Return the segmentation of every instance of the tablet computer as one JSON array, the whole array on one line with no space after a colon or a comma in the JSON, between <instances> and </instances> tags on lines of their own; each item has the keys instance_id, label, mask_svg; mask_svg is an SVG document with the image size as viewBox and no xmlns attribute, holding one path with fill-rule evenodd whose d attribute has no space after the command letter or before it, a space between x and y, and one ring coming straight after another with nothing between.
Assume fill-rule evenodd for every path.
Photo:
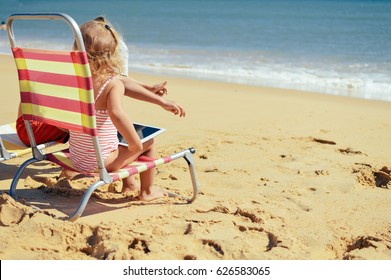
<instances>
[{"instance_id":1,"label":"tablet computer","mask_svg":"<svg viewBox=\"0 0 391 280\"><path fill-rule=\"evenodd\" d=\"M142 143L149 140L149 139L153 138L162 133L166 130L166 129L149 125L142 124L138 123L133 123L135 129L139 136ZM127 145L127 143L123 136L118 132L118 138L120 142L119 144L122 145Z\"/></svg>"}]
</instances>

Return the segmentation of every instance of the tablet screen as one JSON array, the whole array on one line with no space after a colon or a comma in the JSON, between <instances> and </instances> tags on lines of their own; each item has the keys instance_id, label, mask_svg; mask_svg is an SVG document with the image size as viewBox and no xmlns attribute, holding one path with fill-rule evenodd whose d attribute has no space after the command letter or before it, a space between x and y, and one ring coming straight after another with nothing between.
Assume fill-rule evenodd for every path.
<instances>
[{"instance_id":1,"label":"tablet screen","mask_svg":"<svg viewBox=\"0 0 391 280\"><path fill-rule=\"evenodd\" d=\"M165 130L166 129L153 126L136 123L133 124L139 136L142 143L160 134L165 131ZM120 133L118 131L118 136L120 143L120 144L127 145L127 143L126 141Z\"/></svg>"}]
</instances>

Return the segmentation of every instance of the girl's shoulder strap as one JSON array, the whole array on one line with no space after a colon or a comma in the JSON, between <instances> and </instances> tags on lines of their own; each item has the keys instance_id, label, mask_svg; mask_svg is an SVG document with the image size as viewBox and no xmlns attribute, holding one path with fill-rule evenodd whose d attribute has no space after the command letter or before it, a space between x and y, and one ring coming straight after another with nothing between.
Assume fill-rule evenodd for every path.
<instances>
[{"instance_id":1,"label":"girl's shoulder strap","mask_svg":"<svg viewBox=\"0 0 391 280\"><path fill-rule=\"evenodd\" d=\"M95 99L95 103L99 97L100 97L106 87L114 77L115 76L110 76L102 85L99 89L98 93Z\"/></svg>"}]
</instances>

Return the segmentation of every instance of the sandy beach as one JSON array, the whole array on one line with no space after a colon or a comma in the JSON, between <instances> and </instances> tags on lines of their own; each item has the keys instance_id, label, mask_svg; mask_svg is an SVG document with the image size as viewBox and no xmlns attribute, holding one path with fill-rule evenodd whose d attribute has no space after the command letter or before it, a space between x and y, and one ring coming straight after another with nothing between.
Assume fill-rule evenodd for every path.
<instances>
[{"instance_id":1,"label":"sandy beach","mask_svg":"<svg viewBox=\"0 0 391 280\"><path fill-rule=\"evenodd\" d=\"M68 181L57 181L61 168L46 161L28 167L18 186L17 193L20 199L16 201L7 194L12 178L18 167L27 157L19 158L0 163L0 260L28 259L50 260L55 259L94 259L181 260L186 259L209 260L306 260L363 259L370 260L391 259L391 161L391 103L281 89L131 73L132 77L152 84L168 80L168 98L176 101L186 109L186 117L181 119L156 106L129 99L123 103L133 121L164 127L168 130L156 139L160 156L166 155L191 147L196 148L195 163L200 192L194 204L184 204L177 200L166 198L152 203L140 203L133 198L137 195L119 193L120 185L102 188L93 196L82 217L75 222L63 221L65 217L74 210L88 181L84 179ZM2 96L0 122L5 124L15 120L19 97L16 71L12 57L0 54L0 80ZM185 161L178 160L158 168L156 184L163 188L187 194L191 193L191 182Z\"/></svg>"}]
</instances>

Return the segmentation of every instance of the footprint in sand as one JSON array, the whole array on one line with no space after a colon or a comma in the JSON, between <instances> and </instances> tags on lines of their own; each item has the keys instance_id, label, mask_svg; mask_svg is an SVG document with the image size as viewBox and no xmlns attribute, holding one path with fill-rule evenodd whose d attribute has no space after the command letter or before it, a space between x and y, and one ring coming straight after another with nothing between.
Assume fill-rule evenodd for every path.
<instances>
[{"instance_id":1,"label":"footprint in sand","mask_svg":"<svg viewBox=\"0 0 391 280\"><path fill-rule=\"evenodd\" d=\"M357 178L357 180L361 185L366 186L383 188L388 189L391 187L391 169L385 166L380 169L376 169L367 164L360 164L356 163L357 167L353 167L353 173L358 173Z\"/></svg>"},{"instance_id":2,"label":"footprint in sand","mask_svg":"<svg viewBox=\"0 0 391 280\"><path fill-rule=\"evenodd\" d=\"M391 241L380 238L372 236L361 236L354 238L350 241L345 240L346 242L345 246L346 246L342 257L344 260L359 259L360 259L360 256L355 255L355 252L358 252L364 249L370 248L374 248L377 253L381 254L382 248L387 252L390 248L390 242Z\"/></svg>"},{"instance_id":3,"label":"footprint in sand","mask_svg":"<svg viewBox=\"0 0 391 280\"><path fill-rule=\"evenodd\" d=\"M245 211L240 208L237 208L237 210L235 214L235 215L239 215L245 217L249 219L254 223L261 223L262 221L262 219L257 217L255 214Z\"/></svg>"},{"instance_id":4,"label":"footprint in sand","mask_svg":"<svg viewBox=\"0 0 391 280\"><path fill-rule=\"evenodd\" d=\"M289 247L287 246L281 245L282 241L280 241L276 235L270 232L267 233L267 234L269 241L268 245L267 245L265 253L266 252L271 251L273 248L278 247L284 248L289 250Z\"/></svg>"},{"instance_id":5,"label":"footprint in sand","mask_svg":"<svg viewBox=\"0 0 391 280\"><path fill-rule=\"evenodd\" d=\"M391 186L391 170L385 166L378 171L373 172L373 174L375 178L375 182L377 187L386 188L390 188Z\"/></svg>"},{"instance_id":6,"label":"footprint in sand","mask_svg":"<svg viewBox=\"0 0 391 280\"><path fill-rule=\"evenodd\" d=\"M214 249L217 253L223 256L224 256L224 252L220 244L219 245L216 241L210 240L204 240L206 239L202 240L203 245L207 245Z\"/></svg>"},{"instance_id":7,"label":"footprint in sand","mask_svg":"<svg viewBox=\"0 0 391 280\"><path fill-rule=\"evenodd\" d=\"M148 246L148 245L147 241L141 239L135 238L130 244L128 248L130 249L142 251L146 254L150 253L151 252Z\"/></svg>"},{"instance_id":8,"label":"footprint in sand","mask_svg":"<svg viewBox=\"0 0 391 280\"><path fill-rule=\"evenodd\" d=\"M338 150L340 153L348 155L348 154L351 155L363 155L367 156L367 154L365 154L360 151L356 151L349 147L345 149L338 149Z\"/></svg>"},{"instance_id":9,"label":"footprint in sand","mask_svg":"<svg viewBox=\"0 0 391 280\"><path fill-rule=\"evenodd\" d=\"M184 260L197 260L197 257L193 255L186 255L184 258Z\"/></svg>"},{"instance_id":10,"label":"footprint in sand","mask_svg":"<svg viewBox=\"0 0 391 280\"><path fill-rule=\"evenodd\" d=\"M329 140L317 138L312 138L312 141L322 144L335 145L336 145L336 142Z\"/></svg>"}]
</instances>

